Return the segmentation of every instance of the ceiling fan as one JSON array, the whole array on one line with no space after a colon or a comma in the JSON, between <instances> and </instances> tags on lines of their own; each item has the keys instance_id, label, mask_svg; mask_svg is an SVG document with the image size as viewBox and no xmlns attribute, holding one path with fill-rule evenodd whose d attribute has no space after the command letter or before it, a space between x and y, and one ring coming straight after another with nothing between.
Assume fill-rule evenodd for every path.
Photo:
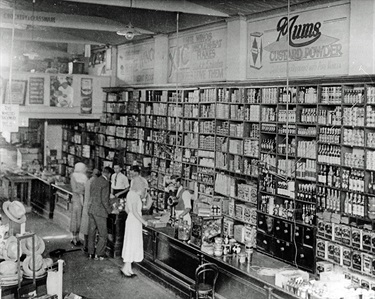
<instances>
[{"instance_id":1,"label":"ceiling fan","mask_svg":"<svg viewBox=\"0 0 375 299\"><path fill-rule=\"evenodd\" d=\"M131 22L132 18L132 0L130 2L130 20L129 24L124 27L124 29L117 31L117 34L123 36L128 40L131 40L135 37L133 36L143 35L147 35L154 34L154 32L138 28L134 27Z\"/></svg>"}]
</instances>

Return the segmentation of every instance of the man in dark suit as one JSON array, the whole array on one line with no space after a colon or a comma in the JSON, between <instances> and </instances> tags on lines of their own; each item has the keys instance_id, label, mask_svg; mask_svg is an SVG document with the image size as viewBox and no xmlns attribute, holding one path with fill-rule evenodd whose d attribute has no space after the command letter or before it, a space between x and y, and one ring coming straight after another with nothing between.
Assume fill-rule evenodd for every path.
<instances>
[{"instance_id":1,"label":"man in dark suit","mask_svg":"<svg viewBox=\"0 0 375 299\"><path fill-rule=\"evenodd\" d=\"M94 258L95 247L95 243L96 229L98 232L99 238L96 247L95 259L99 260L103 260L105 256L105 252L107 239L107 220L108 214L110 214L112 210L112 204L110 200L110 177L112 173L112 169L109 167L105 167L102 173L102 176L98 177L91 185L90 188L91 202L88 208L89 221L88 236L88 250L89 258Z\"/></svg>"}]
</instances>

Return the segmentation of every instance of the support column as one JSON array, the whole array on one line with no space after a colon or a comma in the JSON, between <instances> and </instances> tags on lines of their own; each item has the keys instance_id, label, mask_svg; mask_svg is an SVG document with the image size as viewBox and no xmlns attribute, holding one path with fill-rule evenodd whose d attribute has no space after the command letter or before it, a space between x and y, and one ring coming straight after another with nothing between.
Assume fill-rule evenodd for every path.
<instances>
[{"instance_id":1,"label":"support column","mask_svg":"<svg viewBox=\"0 0 375 299\"><path fill-rule=\"evenodd\" d=\"M155 43L154 62L154 84L159 84L157 85L169 83L168 82L168 63L169 47L168 36L166 35L156 35L154 38Z\"/></svg>"},{"instance_id":2,"label":"support column","mask_svg":"<svg viewBox=\"0 0 375 299\"><path fill-rule=\"evenodd\" d=\"M246 72L247 50L247 25L246 18L242 16L238 16L240 17L233 18L227 21L227 78L225 78L229 81L234 80L246 80Z\"/></svg>"},{"instance_id":3,"label":"support column","mask_svg":"<svg viewBox=\"0 0 375 299\"><path fill-rule=\"evenodd\" d=\"M349 75L359 75L374 74L375 72L375 18L375 2L371 0L351 0L350 7L350 29L349 52Z\"/></svg>"}]
</instances>

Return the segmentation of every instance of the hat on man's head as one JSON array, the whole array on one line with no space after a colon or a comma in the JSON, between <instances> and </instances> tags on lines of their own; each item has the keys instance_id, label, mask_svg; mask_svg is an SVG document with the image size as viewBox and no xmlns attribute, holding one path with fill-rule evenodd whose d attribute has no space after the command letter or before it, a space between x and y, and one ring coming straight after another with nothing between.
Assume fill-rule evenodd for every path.
<instances>
[{"instance_id":1,"label":"hat on man's head","mask_svg":"<svg viewBox=\"0 0 375 299\"><path fill-rule=\"evenodd\" d=\"M25 253L27 255L31 255L32 253L32 238L21 239L21 246L23 253ZM40 236L36 235L35 236L35 254L41 254L44 252L45 248L45 243L43 239Z\"/></svg>"},{"instance_id":2,"label":"hat on man's head","mask_svg":"<svg viewBox=\"0 0 375 299\"><path fill-rule=\"evenodd\" d=\"M2 208L3 206L3 210L5 213L9 218L11 220L18 223L22 223L26 222L26 218L25 213L26 215L26 210L23 204L19 201L12 201L12 202L8 200L9 201L4 202Z\"/></svg>"}]
</instances>

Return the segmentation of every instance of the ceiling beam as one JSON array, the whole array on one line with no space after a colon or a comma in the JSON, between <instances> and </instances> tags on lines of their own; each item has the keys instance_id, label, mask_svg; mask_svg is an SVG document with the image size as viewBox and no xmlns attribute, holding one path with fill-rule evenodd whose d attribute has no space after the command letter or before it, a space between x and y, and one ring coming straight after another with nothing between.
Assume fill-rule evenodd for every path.
<instances>
[{"instance_id":1,"label":"ceiling beam","mask_svg":"<svg viewBox=\"0 0 375 299\"><path fill-rule=\"evenodd\" d=\"M15 30L14 39L23 41L46 42L66 43L77 44L83 44L100 45L104 44L96 41L91 40L79 37L62 32L56 32L40 30ZM0 41L10 41L12 37L12 33L10 29L4 29L0 28Z\"/></svg>"},{"instance_id":2,"label":"ceiling beam","mask_svg":"<svg viewBox=\"0 0 375 299\"><path fill-rule=\"evenodd\" d=\"M108 31L115 32L124 28L125 24L101 17L75 15L41 12L35 12L24 10L16 10L15 15L15 24L18 26L22 25L37 26L42 26L60 28L70 28L87 30ZM12 10L2 9L0 17L0 27L9 28L9 24L13 24L13 14Z\"/></svg>"},{"instance_id":3,"label":"ceiling beam","mask_svg":"<svg viewBox=\"0 0 375 299\"><path fill-rule=\"evenodd\" d=\"M206 15L220 17L229 17L229 15L225 13L196 4L188 1L182 0L161 0L157 1L153 0L108 0L104 1L100 0L64 0L64 1L85 3L103 5L123 7L130 7L140 9L154 10L172 12L180 12L190 14Z\"/></svg>"}]
</instances>

